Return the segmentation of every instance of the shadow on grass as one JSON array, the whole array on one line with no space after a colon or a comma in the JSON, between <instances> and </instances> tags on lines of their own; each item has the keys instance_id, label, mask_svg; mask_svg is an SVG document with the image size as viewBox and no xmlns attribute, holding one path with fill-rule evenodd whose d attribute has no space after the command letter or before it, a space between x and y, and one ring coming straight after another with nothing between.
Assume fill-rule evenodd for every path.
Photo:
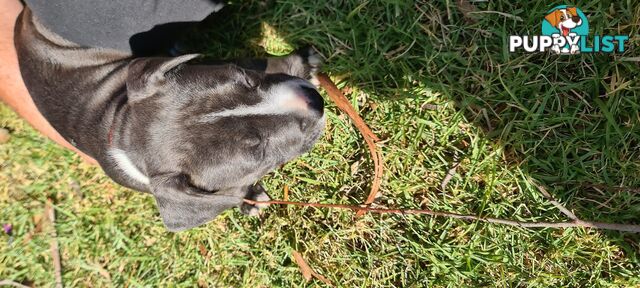
<instances>
[{"instance_id":1,"label":"shadow on grass","mask_svg":"<svg viewBox=\"0 0 640 288\"><path fill-rule=\"evenodd\" d=\"M572 56L540 54L507 53L506 42L508 35L537 35L545 12L552 7L546 2L489 1L475 4L478 11L511 11L507 13L488 12L474 13L465 18L452 0L449 6L429 1L373 1L348 3L333 0L320 5L315 1L239 1L227 7L192 38L192 47L216 58L251 57L264 54L264 33L275 33L284 39L282 43L271 44L283 53L312 42L328 59L324 70L360 92L349 94L366 119L377 104L417 97L420 89L430 91L438 101L415 104L417 118L422 110L437 110L444 106L454 105L461 118L449 124L455 130L466 121L503 156L498 157L506 170L515 169L523 173L511 194L524 193L513 197L532 206L545 202L535 188L526 183L528 178L543 185L558 199L581 218L595 221L640 224L640 108L639 64L622 58L640 55L639 38L632 36L631 45L625 54L587 54ZM468 143L478 140L454 134L444 137L450 149L439 154L447 165L461 164L455 179L466 190L478 190L475 202L463 202L474 213L484 213L488 194L496 188L489 171L475 171L485 176L474 177L474 154ZM594 35L639 35L638 14L640 5L622 1L593 1L581 6L589 18ZM639 236L627 233L602 231L611 241L623 249L627 257L637 259ZM544 218L562 219L558 210L549 209L536 212ZM431 149L424 136L419 134L416 149ZM447 190L434 185L426 195L446 194ZM510 201L502 195L491 195L495 201ZM494 216L509 217L517 212L508 211ZM361 187L360 200L366 197L367 187ZM384 130L374 122L368 121L373 129ZM411 199L405 200L399 204L410 205Z\"/></svg>"}]
</instances>

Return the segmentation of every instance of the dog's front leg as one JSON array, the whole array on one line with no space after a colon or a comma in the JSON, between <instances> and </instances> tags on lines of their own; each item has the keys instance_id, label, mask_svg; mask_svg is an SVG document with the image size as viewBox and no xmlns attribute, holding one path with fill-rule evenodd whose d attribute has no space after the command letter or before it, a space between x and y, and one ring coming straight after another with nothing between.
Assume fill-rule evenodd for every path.
<instances>
[{"instance_id":1,"label":"dog's front leg","mask_svg":"<svg viewBox=\"0 0 640 288\"><path fill-rule=\"evenodd\" d=\"M315 77L318 72L323 61L321 56L311 47L307 47L298 50L290 55L278 57L269 57L265 59L245 59L232 61L230 62L243 68L263 72L269 74L278 74L280 73L306 79L318 87L319 83ZM229 61L212 61L210 60L205 62L206 64L215 65L229 63Z\"/></svg>"},{"instance_id":2,"label":"dog's front leg","mask_svg":"<svg viewBox=\"0 0 640 288\"><path fill-rule=\"evenodd\" d=\"M312 83L317 86L319 85L316 75L318 72L322 63L322 58L311 46L306 48L303 48L289 55L281 57L272 57L267 59L267 66L265 72L271 74L281 73L309 80Z\"/></svg>"},{"instance_id":3,"label":"dog's front leg","mask_svg":"<svg viewBox=\"0 0 640 288\"><path fill-rule=\"evenodd\" d=\"M243 198L256 201L267 201L271 200L265 189L259 184L255 184L247 188L248 190L245 194ZM243 203L240 208L240 211L246 215L255 216L259 215L260 211L265 208L269 206L268 204L261 204L251 205L247 203Z\"/></svg>"}]
</instances>

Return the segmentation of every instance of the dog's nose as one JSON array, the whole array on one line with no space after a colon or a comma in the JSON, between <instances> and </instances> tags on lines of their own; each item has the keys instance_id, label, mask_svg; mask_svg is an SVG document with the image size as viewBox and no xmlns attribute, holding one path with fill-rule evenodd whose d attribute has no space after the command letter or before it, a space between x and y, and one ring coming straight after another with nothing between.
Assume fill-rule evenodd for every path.
<instances>
[{"instance_id":1,"label":"dog's nose","mask_svg":"<svg viewBox=\"0 0 640 288\"><path fill-rule=\"evenodd\" d=\"M577 23L581 20L580 16L572 16L571 18L573 22Z\"/></svg>"},{"instance_id":2,"label":"dog's nose","mask_svg":"<svg viewBox=\"0 0 640 288\"><path fill-rule=\"evenodd\" d=\"M322 115L323 113L324 106L324 102L322 97L317 90L313 88L306 85L301 85L300 88L302 92L300 97L303 97L309 108L315 111L316 111Z\"/></svg>"}]
</instances>

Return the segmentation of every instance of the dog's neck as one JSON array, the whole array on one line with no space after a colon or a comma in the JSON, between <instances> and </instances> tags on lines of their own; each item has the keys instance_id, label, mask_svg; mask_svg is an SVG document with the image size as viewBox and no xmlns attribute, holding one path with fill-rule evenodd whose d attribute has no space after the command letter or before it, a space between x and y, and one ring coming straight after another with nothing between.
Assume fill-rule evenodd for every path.
<instances>
[{"instance_id":1,"label":"dog's neck","mask_svg":"<svg viewBox=\"0 0 640 288\"><path fill-rule=\"evenodd\" d=\"M122 96L113 109L114 110L112 119L106 134L106 142L107 156L115 165L117 169L129 178L139 183L139 184L148 186L150 182L149 176L145 175L132 159L136 158L135 151L127 151L123 146L125 140L130 133L127 119L126 119L129 114L129 106L127 106L127 97Z\"/></svg>"}]
</instances>

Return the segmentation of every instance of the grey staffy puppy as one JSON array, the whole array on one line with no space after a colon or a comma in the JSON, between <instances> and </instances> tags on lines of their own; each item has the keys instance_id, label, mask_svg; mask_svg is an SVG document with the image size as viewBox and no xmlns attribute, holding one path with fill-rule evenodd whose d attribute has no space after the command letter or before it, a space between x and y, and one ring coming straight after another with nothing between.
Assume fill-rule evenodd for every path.
<instances>
[{"instance_id":1,"label":"grey staffy puppy","mask_svg":"<svg viewBox=\"0 0 640 288\"><path fill-rule=\"evenodd\" d=\"M16 22L15 39L21 72L29 92L40 112L62 136L80 150L96 159L106 174L119 184L140 191L149 192L155 197L161 218L169 231L180 231L206 223L225 210L236 207L249 214L256 214L258 208L242 202L244 198L263 200L270 199L257 181L268 172L309 150L322 133L324 127L323 100L310 82L320 63L318 56L310 49L283 57L264 59L263 69L247 69L235 64L227 63L201 65L196 62L197 54L174 57L153 57L137 58L128 53L110 49L82 47L64 39L45 28L27 6Z\"/></svg>"}]
</instances>

